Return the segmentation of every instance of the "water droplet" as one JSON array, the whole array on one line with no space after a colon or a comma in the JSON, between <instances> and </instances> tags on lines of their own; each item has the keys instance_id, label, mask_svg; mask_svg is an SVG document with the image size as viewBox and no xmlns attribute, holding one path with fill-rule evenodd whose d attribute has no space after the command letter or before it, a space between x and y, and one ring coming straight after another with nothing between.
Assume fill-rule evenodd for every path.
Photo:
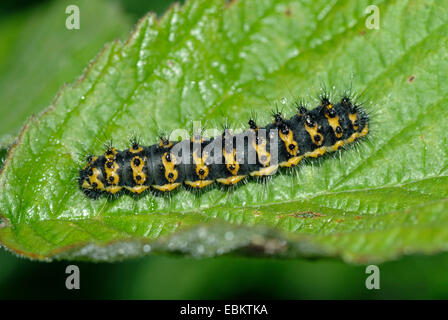
<instances>
[{"instance_id":1,"label":"water droplet","mask_svg":"<svg viewBox=\"0 0 448 320\"><path fill-rule=\"evenodd\" d=\"M216 240L214 235L210 235L207 240L208 243L212 243L216 241L214 240Z\"/></svg>"},{"instance_id":2,"label":"water droplet","mask_svg":"<svg viewBox=\"0 0 448 320\"><path fill-rule=\"evenodd\" d=\"M233 240L234 236L233 232L229 231L225 233L225 238L228 242L229 241Z\"/></svg>"},{"instance_id":3,"label":"water droplet","mask_svg":"<svg viewBox=\"0 0 448 320\"><path fill-rule=\"evenodd\" d=\"M198 230L198 234L199 238L203 238L202 239L206 237L207 236L207 232L206 229L202 228Z\"/></svg>"},{"instance_id":4,"label":"water droplet","mask_svg":"<svg viewBox=\"0 0 448 320\"><path fill-rule=\"evenodd\" d=\"M287 98L286 97L282 97L280 100L281 104L285 105L287 102Z\"/></svg>"},{"instance_id":5,"label":"water droplet","mask_svg":"<svg viewBox=\"0 0 448 320\"><path fill-rule=\"evenodd\" d=\"M145 244L143 247L143 251L146 253L150 252L151 250L151 246L149 244Z\"/></svg>"},{"instance_id":6,"label":"water droplet","mask_svg":"<svg viewBox=\"0 0 448 320\"><path fill-rule=\"evenodd\" d=\"M202 245L198 245L196 249L198 254L203 254L205 250L204 246Z\"/></svg>"}]
</instances>

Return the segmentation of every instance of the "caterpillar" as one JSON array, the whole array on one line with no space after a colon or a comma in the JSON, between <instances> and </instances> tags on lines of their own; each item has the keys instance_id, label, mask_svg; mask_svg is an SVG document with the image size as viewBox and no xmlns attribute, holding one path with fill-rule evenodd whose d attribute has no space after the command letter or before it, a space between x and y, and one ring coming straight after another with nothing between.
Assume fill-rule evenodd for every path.
<instances>
[{"instance_id":1,"label":"caterpillar","mask_svg":"<svg viewBox=\"0 0 448 320\"><path fill-rule=\"evenodd\" d=\"M207 139L195 133L192 138L176 142L162 137L159 143L146 147L134 140L128 149L120 151L110 145L103 155L89 156L86 164L79 172L79 187L88 197L96 198L102 194L114 195L122 191L127 191L133 194L140 194L149 189L164 193L170 192L183 184L192 189L201 189L216 182L226 186L234 186L247 177L263 177L273 175L279 167L295 167L305 158L318 158L329 152L334 152L367 135L369 118L365 110L346 95L338 102L333 104L326 95L321 97L319 105L312 110L308 110L302 103L295 103L298 111L290 119L286 119L281 112L273 112L273 122L260 128L253 119L248 120L249 128L241 133L235 134L226 128L222 135Z\"/></svg>"}]
</instances>

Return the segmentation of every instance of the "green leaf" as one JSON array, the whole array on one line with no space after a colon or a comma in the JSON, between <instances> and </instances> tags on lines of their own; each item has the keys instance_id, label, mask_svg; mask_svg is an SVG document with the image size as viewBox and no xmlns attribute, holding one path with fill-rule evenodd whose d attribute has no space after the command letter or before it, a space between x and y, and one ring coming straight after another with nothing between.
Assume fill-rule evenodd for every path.
<instances>
[{"instance_id":1,"label":"green leaf","mask_svg":"<svg viewBox=\"0 0 448 320\"><path fill-rule=\"evenodd\" d=\"M272 255L280 257L338 256L346 261L360 263L379 262L405 254L437 252L448 249L448 143L447 104L448 4L438 1L374 1L380 11L380 29L366 29L365 9L373 2L239 0L227 5L222 1L189 1L184 7L174 6L159 22L152 14L142 18L127 43L115 42L109 45L89 68L81 81L63 89L53 106L38 118L30 120L20 136L20 141L10 152L1 175L0 213L3 217L0 240L9 249L25 256L40 259L79 259L111 261L156 252L172 252L202 256L213 256L232 252L247 255ZM111 137L118 148L126 148L131 132L137 132L146 144L154 143L160 130L187 128L197 119L211 127L228 119L237 127L255 111L260 123L270 121L271 102L286 97L289 105L299 95L312 103L321 83L339 93L350 86L361 95L372 118L370 139L335 156L302 165L295 172L276 176L266 186L252 181L232 192L214 188L198 196L184 189L166 198L147 194L139 199L123 196L115 200L86 198L76 184L77 173L84 160L81 154L105 152L103 143ZM293 114L293 106L284 113Z\"/></svg>"}]
</instances>

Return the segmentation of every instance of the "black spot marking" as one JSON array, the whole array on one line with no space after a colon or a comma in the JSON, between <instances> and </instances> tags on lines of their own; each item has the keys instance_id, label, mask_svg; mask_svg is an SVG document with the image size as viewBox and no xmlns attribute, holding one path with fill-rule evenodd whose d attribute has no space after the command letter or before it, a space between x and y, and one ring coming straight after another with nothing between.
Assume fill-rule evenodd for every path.
<instances>
[{"instance_id":1,"label":"black spot marking","mask_svg":"<svg viewBox=\"0 0 448 320\"><path fill-rule=\"evenodd\" d=\"M250 129L254 130L257 129L257 126L254 120L252 119L250 119L248 123L250 127Z\"/></svg>"},{"instance_id":2,"label":"black spot marking","mask_svg":"<svg viewBox=\"0 0 448 320\"><path fill-rule=\"evenodd\" d=\"M310 127L314 127L315 126L315 122L309 117L306 117L306 121L305 119L307 125Z\"/></svg>"}]
</instances>

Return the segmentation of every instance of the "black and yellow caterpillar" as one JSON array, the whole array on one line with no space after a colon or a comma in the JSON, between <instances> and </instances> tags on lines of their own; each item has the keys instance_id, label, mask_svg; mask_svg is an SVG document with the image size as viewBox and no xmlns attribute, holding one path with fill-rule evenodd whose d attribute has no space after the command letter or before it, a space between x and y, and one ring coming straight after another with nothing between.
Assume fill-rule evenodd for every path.
<instances>
[{"instance_id":1,"label":"black and yellow caterpillar","mask_svg":"<svg viewBox=\"0 0 448 320\"><path fill-rule=\"evenodd\" d=\"M140 194L150 188L162 192L170 192L183 184L195 189L201 189L215 182L228 186L236 184L248 176L259 177L272 175L280 167L294 167L304 158L317 158L328 152L333 152L367 135L369 118L366 112L345 95L338 103L332 104L327 97L322 97L319 105L312 110L307 110L303 105L297 104L297 113L289 119L285 119L280 112L274 113L274 122L264 127L258 127L254 120L249 120L249 129L236 135L225 129L223 134L207 140L199 136L194 136L190 139L177 142L162 138L158 144L146 147L134 141L129 149L120 151L110 146L103 155L88 157L86 166L80 170L79 185L87 196L95 198L104 193L112 195L125 190L133 194Z\"/></svg>"}]
</instances>

